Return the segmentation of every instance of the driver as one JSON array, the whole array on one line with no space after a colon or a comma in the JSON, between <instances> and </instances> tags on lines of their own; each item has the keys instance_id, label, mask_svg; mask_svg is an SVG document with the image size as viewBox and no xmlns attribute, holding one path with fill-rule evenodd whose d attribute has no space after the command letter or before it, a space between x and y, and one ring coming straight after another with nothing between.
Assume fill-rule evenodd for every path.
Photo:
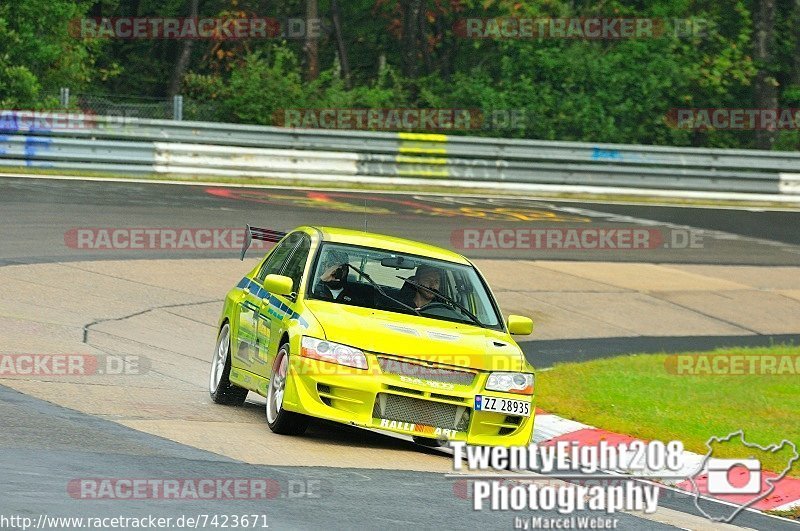
<instances>
[{"instance_id":1,"label":"driver","mask_svg":"<svg viewBox=\"0 0 800 531\"><path fill-rule=\"evenodd\" d=\"M413 279L417 284L438 292L440 288L441 280L441 270L433 266L423 265L419 265ZM413 305L416 309L420 309L434 301L435 294L425 289L415 288L415 293L412 301Z\"/></svg>"},{"instance_id":2,"label":"driver","mask_svg":"<svg viewBox=\"0 0 800 531\"><path fill-rule=\"evenodd\" d=\"M370 290L366 287L357 283L350 282L348 278L349 268L348 264L349 260L348 254L344 251L333 249L326 253L322 260L321 273L314 291L314 295L322 299L363 306L368 304L370 300Z\"/></svg>"}]
</instances>

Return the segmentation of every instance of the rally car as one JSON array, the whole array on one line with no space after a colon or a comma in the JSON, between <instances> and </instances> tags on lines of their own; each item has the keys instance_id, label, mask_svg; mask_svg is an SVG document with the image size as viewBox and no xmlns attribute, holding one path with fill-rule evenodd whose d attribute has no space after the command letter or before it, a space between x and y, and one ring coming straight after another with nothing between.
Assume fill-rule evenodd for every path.
<instances>
[{"instance_id":1,"label":"rally car","mask_svg":"<svg viewBox=\"0 0 800 531\"><path fill-rule=\"evenodd\" d=\"M209 390L214 403L241 406L250 390L266 397L266 420L273 433L302 435L312 417L413 436L418 443L435 445L445 440L459 440L478 445L527 445L531 440L534 417L534 372L510 334L530 335L534 324L529 318L511 315L504 321L492 293L478 269L466 257L438 247L399 238L346 229L308 226L286 233L248 226L242 251L242 260L253 238L277 243L227 295L219 324L219 333L210 373Z\"/></svg>"}]
</instances>

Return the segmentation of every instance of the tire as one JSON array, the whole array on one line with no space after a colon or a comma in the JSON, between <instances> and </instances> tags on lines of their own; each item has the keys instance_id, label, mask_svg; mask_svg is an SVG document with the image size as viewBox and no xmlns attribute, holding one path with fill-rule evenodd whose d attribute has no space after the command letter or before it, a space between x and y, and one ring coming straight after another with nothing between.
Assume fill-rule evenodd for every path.
<instances>
[{"instance_id":1,"label":"tire","mask_svg":"<svg viewBox=\"0 0 800 531\"><path fill-rule=\"evenodd\" d=\"M286 410L282 408L289 364L289 344L284 342L277 353L270 378L266 399L266 415L269 428L275 433L283 435L302 435L306 430L310 420L308 416Z\"/></svg>"},{"instance_id":2,"label":"tire","mask_svg":"<svg viewBox=\"0 0 800 531\"><path fill-rule=\"evenodd\" d=\"M230 382L231 361L230 348L230 325L226 322L220 331L212 362L209 378L209 392L212 399L216 404L239 406L243 405L248 394L248 390L237 386Z\"/></svg>"}]
</instances>

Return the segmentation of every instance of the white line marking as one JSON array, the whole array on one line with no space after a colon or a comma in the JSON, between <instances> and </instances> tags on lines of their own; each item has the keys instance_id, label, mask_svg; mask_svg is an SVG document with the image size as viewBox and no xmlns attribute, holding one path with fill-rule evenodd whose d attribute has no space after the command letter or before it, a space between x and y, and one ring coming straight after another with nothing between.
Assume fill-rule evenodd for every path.
<instances>
[{"instance_id":1,"label":"white line marking","mask_svg":"<svg viewBox=\"0 0 800 531\"><path fill-rule=\"evenodd\" d=\"M556 198L545 196L461 193L455 190L447 194L463 197L504 199L513 198L518 199L580 203L616 204L643 206L660 206L680 208L695 208L729 210L749 210L754 208L766 211L800 211L800 198L774 194L748 194L730 193L730 200L777 202L786 203L786 207L773 206L731 205L691 205L667 203L626 201L603 198ZM205 186L235 188L307 190L312 186L301 186L289 184L250 184L203 181L164 180L156 179L77 176L59 175L0 173L0 177L37 179L44 180L70 180L96 182L105 182L191 186ZM535 189L519 189L505 182L503 186L510 190L535 192L570 193L583 193L604 195L613 194L632 194L635 189L622 189L598 187L571 187L554 185L541 185ZM472 188L496 188L496 183L491 183L492 186L480 186L478 181L425 180L421 179L403 180L389 179L384 181L367 181L376 184L438 185L443 186L463 184L470 184ZM337 187L313 187L314 190L337 192L385 194L390 195L417 195L438 196L447 195L440 192L397 190L362 190ZM683 198L677 195L659 194L655 192L670 192L663 190L641 190L647 192L634 195ZM340 176L331 181L353 182ZM698 199L721 199L718 197L707 197L697 196ZM555 187L545 190L546 186Z\"/></svg>"}]
</instances>

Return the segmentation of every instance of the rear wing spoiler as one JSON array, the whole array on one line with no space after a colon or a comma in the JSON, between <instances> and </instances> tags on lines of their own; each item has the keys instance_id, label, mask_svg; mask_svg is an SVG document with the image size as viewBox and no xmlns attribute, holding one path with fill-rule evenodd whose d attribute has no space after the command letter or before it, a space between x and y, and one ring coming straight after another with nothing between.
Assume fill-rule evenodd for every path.
<instances>
[{"instance_id":1,"label":"rear wing spoiler","mask_svg":"<svg viewBox=\"0 0 800 531\"><path fill-rule=\"evenodd\" d=\"M264 241L277 243L287 234L286 232L276 231L273 230L246 225L246 229L241 253L240 260L243 261L246 253L251 244L253 239Z\"/></svg>"}]
</instances>

